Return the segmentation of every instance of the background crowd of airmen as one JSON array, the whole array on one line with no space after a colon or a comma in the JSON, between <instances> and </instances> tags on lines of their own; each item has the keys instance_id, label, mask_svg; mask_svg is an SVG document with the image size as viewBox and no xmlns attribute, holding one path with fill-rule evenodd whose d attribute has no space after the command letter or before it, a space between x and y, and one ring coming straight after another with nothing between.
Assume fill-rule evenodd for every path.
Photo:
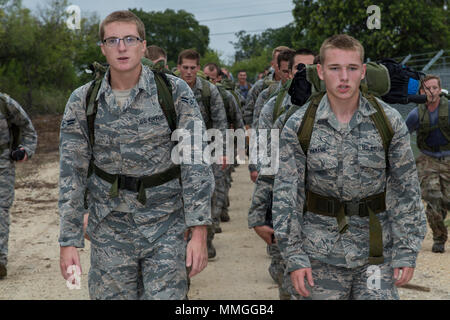
<instances>
[{"instance_id":1,"label":"background crowd of airmen","mask_svg":"<svg viewBox=\"0 0 450 320\"><path fill-rule=\"evenodd\" d=\"M229 192L236 161L224 157L221 164L181 165L180 173L145 189L146 202L136 200L136 192L119 185L117 196L111 197L112 185L99 174L88 174L92 160L96 168L125 181L131 177L151 177L171 170L170 152L173 146L168 127L156 95L155 70L163 71L170 85L176 116L176 127L192 130L194 121L203 120L203 130L213 128L225 133L225 129L282 129L286 112L293 105L288 90L299 64L309 65L324 62L326 50L336 50L336 68L341 68L342 61L362 67L363 52L355 39L345 36L329 41L319 56L307 49L294 50L281 45L273 50L270 72L252 85L246 79L245 69L238 72L238 81L234 84L227 70L212 62L200 67L200 55L194 50L184 50L179 55L176 70L168 71L166 51L156 46L146 46L143 23L129 11L118 11L108 16L100 26L101 48L110 66L96 95L95 144L89 145L89 122L86 112L86 98L90 83L74 91L68 101L61 125L60 148L60 194L59 207L61 219L61 272L66 280L69 265L80 265L77 248L83 248L85 238L91 241L91 268L89 272L89 291L91 299L187 299L189 278L201 271L216 254L213 242L214 234L221 232L220 222L228 222ZM324 145L327 156L315 154L299 156L297 133L303 113L296 112L286 124L281 139L279 176L261 176L259 165L249 165L250 180L256 183L247 223L267 243L268 253L272 258L269 273L279 286L280 299L301 299L310 294L300 282L306 279L313 298L374 298L389 299L398 298L392 277L398 276L392 268L413 267L426 230L417 175L405 123L394 109L381 103L394 129L395 146L389 152L392 172L385 173L386 168L372 163L384 163L384 152L363 156L355 148L355 161L365 161L370 170L358 173L339 162L339 173L351 181L357 176L378 177L376 181L388 181L390 190L397 188L403 192L389 197L397 206L392 210L398 224L388 224L386 212L378 215L383 227L385 261L379 264L383 272L383 289L375 294L362 287L368 248L367 217L348 217L349 230L336 241L335 219L318 215L303 215L296 211L304 206L306 185L319 193L339 177L322 171L334 169L334 157L342 157L330 141L348 141L350 135L365 129L365 142L371 144L377 135L373 127L364 124L372 110L370 103L358 94L358 123L331 115L334 99L322 98L315 117L335 120L319 128L322 138L313 134L312 141ZM6 277L10 209L14 196L14 163L11 159L11 123L21 128L21 143L14 148L24 151L23 162L32 157L36 148L37 136L30 119L19 105L7 95L1 94L0 133L0 278ZM449 205L450 147L435 156L431 151L421 162L433 161L446 170L446 182L439 183L439 176L431 182L433 190L426 212L435 234L433 252L443 252L448 230L443 224ZM367 185L358 177L358 183L337 184L344 198L361 197L386 188L385 183ZM439 102L440 81L434 77L426 79L435 92L430 94L435 111ZM448 126L439 137L447 147L450 143ZM272 205L272 194L275 231L266 214ZM300 278L293 276L295 270L312 268L312 273L304 272ZM408 127L411 132L419 128L418 116ZM306 172L305 160L309 165L305 185L298 177ZM427 191L430 187L424 181L427 175L421 174L422 187ZM143 56L152 62L152 67L141 65ZM301 233L309 235L298 250ZM362 278L358 286L348 285L356 277ZM351 157L353 144L343 146ZM89 216L84 208L86 187ZM332 283L331 287L321 287L321 281ZM325 70L323 76L331 79L331 71ZM425 164L419 173L432 169ZM140 119L148 119L142 126L137 125ZM356 61L348 54L357 52Z\"/></svg>"}]
</instances>

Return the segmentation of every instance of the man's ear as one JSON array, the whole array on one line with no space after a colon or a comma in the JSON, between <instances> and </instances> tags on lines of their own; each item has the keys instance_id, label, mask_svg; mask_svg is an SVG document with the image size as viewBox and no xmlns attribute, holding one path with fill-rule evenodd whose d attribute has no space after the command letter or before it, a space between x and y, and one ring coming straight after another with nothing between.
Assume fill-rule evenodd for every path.
<instances>
[{"instance_id":1,"label":"man's ear","mask_svg":"<svg viewBox=\"0 0 450 320\"><path fill-rule=\"evenodd\" d=\"M146 40L143 40L142 45L143 45L142 48L142 53L144 57L145 55L145 53L147 49L147 44Z\"/></svg>"},{"instance_id":2,"label":"man's ear","mask_svg":"<svg viewBox=\"0 0 450 320\"><path fill-rule=\"evenodd\" d=\"M323 71L323 66L321 64L317 64L317 73L320 79L321 80L323 81L324 80Z\"/></svg>"},{"instance_id":3,"label":"man's ear","mask_svg":"<svg viewBox=\"0 0 450 320\"><path fill-rule=\"evenodd\" d=\"M424 95L426 95L425 86L424 88L424 84L421 80L420 84L421 84L419 87L419 94Z\"/></svg>"},{"instance_id":4,"label":"man's ear","mask_svg":"<svg viewBox=\"0 0 450 320\"><path fill-rule=\"evenodd\" d=\"M102 43L100 46L102 54L106 57L104 45Z\"/></svg>"},{"instance_id":5,"label":"man's ear","mask_svg":"<svg viewBox=\"0 0 450 320\"><path fill-rule=\"evenodd\" d=\"M363 64L363 70L361 78L362 81L365 77L366 75L367 68L366 64Z\"/></svg>"}]
</instances>

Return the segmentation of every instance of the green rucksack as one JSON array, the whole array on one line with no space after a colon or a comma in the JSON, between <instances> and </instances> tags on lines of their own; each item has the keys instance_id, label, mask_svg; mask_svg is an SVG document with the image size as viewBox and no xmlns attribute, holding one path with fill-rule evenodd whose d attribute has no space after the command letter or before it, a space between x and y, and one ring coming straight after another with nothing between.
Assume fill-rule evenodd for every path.
<instances>
[{"instance_id":1,"label":"green rucksack","mask_svg":"<svg viewBox=\"0 0 450 320\"><path fill-rule=\"evenodd\" d=\"M231 113L232 111L233 105L231 99L233 98L229 96L227 96L226 92L227 92L226 88L220 83L216 83L218 84L215 84L222 98L224 105L226 113L227 121L229 128L233 122L233 118Z\"/></svg>"},{"instance_id":2,"label":"green rucksack","mask_svg":"<svg viewBox=\"0 0 450 320\"><path fill-rule=\"evenodd\" d=\"M22 131L20 127L13 123L12 123L11 119L11 115L7 107L7 102L4 96L0 94L0 112L2 113L6 120L8 125L10 136L10 140L7 144L1 145L0 146L0 153L1 155L4 151L4 150L8 148L11 152L17 149L21 143L22 141L22 134L21 136Z\"/></svg>"},{"instance_id":3,"label":"green rucksack","mask_svg":"<svg viewBox=\"0 0 450 320\"><path fill-rule=\"evenodd\" d=\"M240 109L242 108L238 94L235 90L235 86L233 81L229 79L223 79L221 82L221 83L225 88L226 90L232 94L236 102Z\"/></svg>"},{"instance_id":4,"label":"green rucksack","mask_svg":"<svg viewBox=\"0 0 450 320\"><path fill-rule=\"evenodd\" d=\"M268 78L270 77L266 76L263 80L263 85L261 91L261 92L272 85L274 85L278 84L278 81L272 80Z\"/></svg>"},{"instance_id":5,"label":"green rucksack","mask_svg":"<svg viewBox=\"0 0 450 320\"><path fill-rule=\"evenodd\" d=\"M383 65L378 63L372 62L368 62L366 65L366 74L365 78L361 82L361 86L367 88L367 93L380 97L383 96L389 92L391 87L391 83L388 69ZM317 92L321 92L326 90L324 81L320 79L317 73L317 65L306 65L306 76L307 80L312 86L312 93Z\"/></svg>"}]
</instances>

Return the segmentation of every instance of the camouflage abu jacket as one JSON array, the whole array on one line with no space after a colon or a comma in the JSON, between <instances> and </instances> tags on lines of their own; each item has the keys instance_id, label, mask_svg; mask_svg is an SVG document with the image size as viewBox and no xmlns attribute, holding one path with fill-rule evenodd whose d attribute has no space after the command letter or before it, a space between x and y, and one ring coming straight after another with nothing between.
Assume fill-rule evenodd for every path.
<instances>
[{"instance_id":1,"label":"camouflage abu jacket","mask_svg":"<svg viewBox=\"0 0 450 320\"><path fill-rule=\"evenodd\" d=\"M370 116L376 110L360 95L359 107L353 116L347 128L341 128L331 108L326 94L319 104L315 120L307 160L300 146L297 134L306 108L298 109L285 124L280 139L280 168L275 178L273 212L275 234L284 258L287 262L289 272L302 268L310 267L309 257L314 259L337 266L352 268L366 264L369 253L369 218L356 216L347 217L348 229L344 234L339 233L336 218L324 216L308 212L303 212L306 189L322 195L337 198L342 201L357 200L386 191L386 202L387 210L377 215L382 226L383 252L386 262L392 261L392 267L414 267L416 258L426 232L426 223L414 158L411 150L408 130L400 114L394 109L379 100L387 116L390 120L394 133L388 153L390 168L386 169L385 153L381 138ZM307 166L307 174L305 186L305 166Z\"/></svg>"},{"instance_id":2,"label":"camouflage abu jacket","mask_svg":"<svg viewBox=\"0 0 450 320\"><path fill-rule=\"evenodd\" d=\"M29 158L33 157L37 144L37 134L29 117L20 105L14 100L7 95L0 93L0 103L5 103L6 108L9 115L10 122L21 128L21 136L22 138L20 147L24 148ZM0 146L8 145L11 139L6 115L0 112ZM12 166L14 163L10 159L10 152L9 147L5 147L0 155L0 168L4 168Z\"/></svg>"},{"instance_id":3,"label":"camouflage abu jacket","mask_svg":"<svg viewBox=\"0 0 450 320\"><path fill-rule=\"evenodd\" d=\"M109 194L111 184L93 174L87 179L89 162L93 154L96 166L111 174L121 174L134 177L150 176L164 171L174 166L171 160L171 153L175 143L171 139L171 131L158 101L154 75L147 67L143 66L139 81L131 91L129 98L122 109L117 104L109 82L109 70L106 74L98 93L98 110L95 122L95 143L92 151L89 142L85 106L85 99L90 83L83 86L74 91L68 101L61 126L60 141L60 193L59 200L60 224L60 245L80 247L84 245L83 235L84 193L88 187L89 220L88 233L94 230L96 225L120 203L126 203L129 208L133 210L133 216L140 230L150 241L154 241L167 230L176 215L184 214L186 227L211 224L210 204L214 181L210 166L203 163L181 164L181 186L178 178L161 185L145 189L147 201L145 206L137 200L136 192L120 189L118 198L111 198ZM189 131L192 137L194 133L194 125L202 129L197 134L203 134L205 129L202 117L192 91L183 80L169 75L177 118L177 128ZM203 145L192 148L192 160L195 152L202 152ZM195 137L198 141L202 141L202 137Z\"/></svg>"}]
</instances>

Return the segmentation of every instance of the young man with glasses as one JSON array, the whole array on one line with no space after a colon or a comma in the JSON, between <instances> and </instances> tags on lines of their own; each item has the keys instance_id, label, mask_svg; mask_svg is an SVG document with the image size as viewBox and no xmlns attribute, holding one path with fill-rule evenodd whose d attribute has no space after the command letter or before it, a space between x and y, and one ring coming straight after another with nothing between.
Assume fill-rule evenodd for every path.
<instances>
[{"instance_id":1,"label":"young man with glasses","mask_svg":"<svg viewBox=\"0 0 450 320\"><path fill-rule=\"evenodd\" d=\"M101 50L110 64L96 97L97 110L94 128L88 128L86 100L91 83L84 85L73 92L67 104L61 125L60 144L60 190L59 207L61 223L60 228L60 265L63 278L69 279L68 269L72 264L81 267L77 248L84 247L83 232L84 194L87 187L87 203L89 207L89 219L87 233L91 241L91 266L88 283L91 299L185 299L187 295L187 277L192 277L204 269L207 263L206 234L206 225L211 224L210 204L214 181L210 167L204 163L182 164L178 167L171 161L171 153L175 143L171 141L171 130L163 110L158 101L157 89L154 73L140 63L146 49L145 30L142 21L129 11L118 11L109 15L100 26ZM201 115L193 94L185 82L175 77L167 75L170 84L176 115L176 128L186 130L193 134L194 122L204 130ZM183 234L188 227L191 232L191 239L187 244ZM95 143L91 146L89 135L94 130ZM188 276L186 266L191 270Z\"/></svg>"}]
</instances>

